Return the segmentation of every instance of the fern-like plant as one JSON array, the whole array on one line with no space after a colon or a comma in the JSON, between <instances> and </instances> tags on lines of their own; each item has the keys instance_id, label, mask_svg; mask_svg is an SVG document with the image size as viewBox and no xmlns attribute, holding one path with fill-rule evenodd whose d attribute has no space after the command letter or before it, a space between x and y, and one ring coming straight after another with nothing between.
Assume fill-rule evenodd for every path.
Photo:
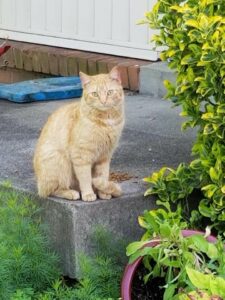
<instances>
[{"instance_id":1,"label":"fern-like plant","mask_svg":"<svg viewBox=\"0 0 225 300\"><path fill-rule=\"evenodd\" d=\"M38 292L26 286L23 288L21 287L15 291L9 300L90 300L115 300L119 299L120 291L120 283L124 266L126 262L125 251L126 243L116 238L112 239L112 234L110 234L105 230L101 228L97 228L92 236L92 255L88 256L83 254L80 255L80 276L77 284L72 287L68 287L59 277L53 284L48 286L48 288Z\"/></svg>"},{"instance_id":2,"label":"fern-like plant","mask_svg":"<svg viewBox=\"0 0 225 300\"><path fill-rule=\"evenodd\" d=\"M37 209L33 202L25 195L0 187L0 272L0 299L5 300L9 300L12 294L18 289L31 289L36 292L44 290L52 284L60 275L58 267L58 260L55 254L50 250L49 245L44 232L37 215Z\"/></svg>"},{"instance_id":3,"label":"fern-like plant","mask_svg":"<svg viewBox=\"0 0 225 300\"><path fill-rule=\"evenodd\" d=\"M115 300L119 298L120 290L120 282L124 266L126 262L125 251L126 243L115 236L112 240L112 234L99 227L94 232L92 236L92 256L80 255L80 276L76 285L69 288L61 278L58 267L58 260L56 256L49 247L45 232L39 218L38 209L32 200L27 195L19 193L11 189L9 184L8 188L0 186L0 275L0 300L111 300Z\"/></svg>"},{"instance_id":4,"label":"fern-like plant","mask_svg":"<svg viewBox=\"0 0 225 300\"><path fill-rule=\"evenodd\" d=\"M81 267L80 285L76 292L77 299L82 300L86 300L89 294L90 300L103 299L118 299L120 294L120 283L122 276L124 266L126 262L125 251L126 243L117 237L112 238L112 234L111 234L99 226L93 233L92 242L93 247L92 251L93 255L92 256L80 255L80 269Z\"/></svg>"}]
</instances>

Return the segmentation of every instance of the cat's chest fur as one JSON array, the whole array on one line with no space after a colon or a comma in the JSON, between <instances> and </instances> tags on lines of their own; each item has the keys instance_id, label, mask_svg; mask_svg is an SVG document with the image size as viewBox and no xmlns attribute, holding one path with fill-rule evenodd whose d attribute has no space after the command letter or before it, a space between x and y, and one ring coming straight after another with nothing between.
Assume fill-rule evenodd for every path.
<instances>
[{"instance_id":1,"label":"cat's chest fur","mask_svg":"<svg viewBox=\"0 0 225 300\"><path fill-rule=\"evenodd\" d=\"M116 145L121 134L121 133L123 126L123 120L117 121L119 120L111 119L107 119L103 121L100 121L96 124L90 125L89 132L89 137L92 141L93 138L95 141L94 145L95 144L98 149L99 152L104 151L111 151Z\"/></svg>"},{"instance_id":2,"label":"cat's chest fur","mask_svg":"<svg viewBox=\"0 0 225 300\"><path fill-rule=\"evenodd\" d=\"M91 159L92 162L96 162L103 157L110 157L113 151L116 147L122 131L124 121L123 119L119 120L117 119L110 118L103 120L98 120L97 122L93 122L89 120L82 120L80 124L74 129L74 136L73 151L79 152L81 156L86 151L90 153Z\"/></svg>"},{"instance_id":3,"label":"cat's chest fur","mask_svg":"<svg viewBox=\"0 0 225 300\"><path fill-rule=\"evenodd\" d=\"M96 137L96 154L100 156L107 156L111 154L116 147L121 134L121 133L123 126L122 122L118 124L115 120L111 119L109 119L105 121L106 126L104 127L102 126L98 128L98 131Z\"/></svg>"},{"instance_id":4,"label":"cat's chest fur","mask_svg":"<svg viewBox=\"0 0 225 300\"><path fill-rule=\"evenodd\" d=\"M118 121L114 119L109 119L105 120L105 125L108 126L112 127L112 128L117 126L118 125Z\"/></svg>"}]
</instances>

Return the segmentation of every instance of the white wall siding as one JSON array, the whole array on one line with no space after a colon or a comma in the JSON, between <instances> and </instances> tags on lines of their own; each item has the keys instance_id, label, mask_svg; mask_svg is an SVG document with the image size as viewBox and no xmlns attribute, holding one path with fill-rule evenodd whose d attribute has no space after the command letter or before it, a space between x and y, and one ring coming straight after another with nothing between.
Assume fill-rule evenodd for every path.
<instances>
[{"instance_id":1,"label":"white wall siding","mask_svg":"<svg viewBox=\"0 0 225 300\"><path fill-rule=\"evenodd\" d=\"M29 0L31 3L31 9L30 13L31 17L31 23L30 32L36 32L34 33L40 32L44 32L46 28L45 29L46 23L45 25L46 17L46 13L47 15L46 8L46 1L44 0ZM2 10L0 13L2 14L3 12ZM4 23L1 25L4 26ZM12 0L8 0L6 1L10 1Z\"/></svg>"},{"instance_id":2,"label":"white wall siding","mask_svg":"<svg viewBox=\"0 0 225 300\"><path fill-rule=\"evenodd\" d=\"M31 8L31 1L29 0L18 0L20 1L15 1L15 7L16 5L15 14L15 23L18 29L23 30L29 30L31 26L31 12L30 14Z\"/></svg>"},{"instance_id":3,"label":"white wall siding","mask_svg":"<svg viewBox=\"0 0 225 300\"><path fill-rule=\"evenodd\" d=\"M112 39L116 41L127 42L129 42L130 38L130 28L129 24L130 16L130 1L128 0L122 0L124 1L118 0L111 0L113 1L112 10ZM128 12L125 15L124 12Z\"/></svg>"},{"instance_id":4,"label":"white wall siding","mask_svg":"<svg viewBox=\"0 0 225 300\"><path fill-rule=\"evenodd\" d=\"M71 36L79 34L78 33L78 13L77 15L78 7L78 0L63 0L62 3L62 32L64 32L67 36Z\"/></svg>"},{"instance_id":5,"label":"white wall siding","mask_svg":"<svg viewBox=\"0 0 225 300\"><path fill-rule=\"evenodd\" d=\"M99 40L110 40L112 37L112 25L111 27L112 21L112 1L102 0L95 0L95 9L94 13L95 17L95 37Z\"/></svg>"},{"instance_id":6,"label":"white wall siding","mask_svg":"<svg viewBox=\"0 0 225 300\"><path fill-rule=\"evenodd\" d=\"M152 50L149 41L153 32L149 30L146 26L140 26L136 25L137 21L143 17L145 11L152 7L156 0L0 0L0 37L4 37L8 36L10 39L50 45L117 55L153 60L157 60L157 52Z\"/></svg>"},{"instance_id":7,"label":"white wall siding","mask_svg":"<svg viewBox=\"0 0 225 300\"><path fill-rule=\"evenodd\" d=\"M16 23L15 22L16 17L15 6L15 0L1 0L1 20L4 25L10 28L11 28L15 27Z\"/></svg>"},{"instance_id":8,"label":"white wall siding","mask_svg":"<svg viewBox=\"0 0 225 300\"><path fill-rule=\"evenodd\" d=\"M62 6L62 0L47 0L46 3L46 31L50 33L50 32L55 33L61 33L62 31L62 9L61 4Z\"/></svg>"},{"instance_id":9,"label":"white wall siding","mask_svg":"<svg viewBox=\"0 0 225 300\"><path fill-rule=\"evenodd\" d=\"M89 39L94 38L95 27L94 12L94 0L79 0L78 3L78 11L76 12L78 17L78 32L80 37L87 40ZM60 0L62 1L64 0Z\"/></svg>"},{"instance_id":10,"label":"white wall siding","mask_svg":"<svg viewBox=\"0 0 225 300\"><path fill-rule=\"evenodd\" d=\"M141 26L136 24L139 19L143 17L145 11L147 10L148 6L146 2L146 0L138 0L138 6L137 4L137 0L130 0L130 41L134 43L138 43L142 45L147 45L145 44L149 42L148 39L148 30L149 30L147 26Z\"/></svg>"}]
</instances>

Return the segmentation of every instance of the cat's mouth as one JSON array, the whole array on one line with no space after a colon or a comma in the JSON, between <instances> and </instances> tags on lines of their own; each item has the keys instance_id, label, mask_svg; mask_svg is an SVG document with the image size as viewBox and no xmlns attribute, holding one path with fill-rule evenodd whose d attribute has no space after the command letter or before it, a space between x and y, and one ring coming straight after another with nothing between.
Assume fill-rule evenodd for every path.
<instances>
[{"instance_id":1,"label":"cat's mouth","mask_svg":"<svg viewBox=\"0 0 225 300\"><path fill-rule=\"evenodd\" d=\"M113 108L113 105L108 104L106 103L107 104L103 104L97 108L100 109L98 110L102 110L105 111Z\"/></svg>"}]
</instances>

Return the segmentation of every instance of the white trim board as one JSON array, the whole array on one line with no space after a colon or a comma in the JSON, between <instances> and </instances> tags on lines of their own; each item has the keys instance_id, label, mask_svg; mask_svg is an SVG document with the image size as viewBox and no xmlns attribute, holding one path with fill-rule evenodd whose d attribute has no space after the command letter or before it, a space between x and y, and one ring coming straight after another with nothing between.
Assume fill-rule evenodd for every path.
<instances>
[{"instance_id":1,"label":"white trim board","mask_svg":"<svg viewBox=\"0 0 225 300\"><path fill-rule=\"evenodd\" d=\"M150 49L150 47L140 48L137 46L135 49L134 45L129 45L129 43L113 43L109 44L109 43L80 40L64 38L65 37L48 36L37 34L21 32L17 32L3 29L4 30L0 30L0 38L4 38L8 37L9 39L19 41L32 43L43 44L51 46L55 46L65 48L101 53L110 54L118 56L122 56L155 61L159 58L158 57L157 52Z\"/></svg>"}]
</instances>

